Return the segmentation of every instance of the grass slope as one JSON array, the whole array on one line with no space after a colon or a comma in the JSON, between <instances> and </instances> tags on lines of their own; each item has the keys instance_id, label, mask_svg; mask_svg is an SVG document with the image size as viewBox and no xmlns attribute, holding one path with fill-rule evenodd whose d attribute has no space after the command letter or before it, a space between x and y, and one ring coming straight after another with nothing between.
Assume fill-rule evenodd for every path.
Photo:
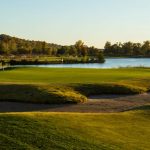
<instances>
[{"instance_id":1,"label":"grass slope","mask_svg":"<svg viewBox=\"0 0 150 150\"><path fill-rule=\"evenodd\" d=\"M80 150L82 149L89 150L149 150L150 144L150 139L149 141L150 133L150 126L149 128L150 120L150 107L148 106L143 108L143 110L140 109L123 113L103 114L91 114L57 113L16 113L0 114L0 149L3 150L7 149L8 150L14 149L47 150L53 149L58 150L71 150L75 149Z\"/></svg>"},{"instance_id":2,"label":"grass slope","mask_svg":"<svg viewBox=\"0 0 150 150\"><path fill-rule=\"evenodd\" d=\"M57 104L64 103L82 103L86 101L87 99L86 97L77 92L71 88L63 86L59 86L37 85L18 84L1 84L0 87L0 101L8 101L13 102L11 101L20 102L39 103Z\"/></svg>"}]
</instances>

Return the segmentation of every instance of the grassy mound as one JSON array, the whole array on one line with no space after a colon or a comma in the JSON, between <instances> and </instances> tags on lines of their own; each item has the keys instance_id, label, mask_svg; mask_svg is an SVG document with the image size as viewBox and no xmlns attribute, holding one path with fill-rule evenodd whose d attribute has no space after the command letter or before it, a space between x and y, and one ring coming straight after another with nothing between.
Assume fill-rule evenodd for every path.
<instances>
[{"instance_id":1,"label":"grassy mound","mask_svg":"<svg viewBox=\"0 0 150 150\"><path fill-rule=\"evenodd\" d=\"M25 149L33 150L37 149L44 150L50 149L60 150L64 149L71 150L75 149L82 150L80 149L93 150L141 150L149 150L150 144L150 139L149 141L150 134L150 130L149 126L150 122L150 107L145 110L144 109L140 110L131 111L123 113L105 114L84 114L62 113L22 113L0 114L0 150Z\"/></svg>"},{"instance_id":2,"label":"grassy mound","mask_svg":"<svg viewBox=\"0 0 150 150\"><path fill-rule=\"evenodd\" d=\"M105 94L138 94L146 92L150 89L150 68L131 68L109 69L81 69L59 68L11 68L10 70L0 71L0 100L11 101L42 103L58 104L61 103L73 103L84 102L88 99L84 96L94 95ZM60 85L66 86L64 87ZM46 85L49 84L49 86Z\"/></svg>"},{"instance_id":3,"label":"grassy mound","mask_svg":"<svg viewBox=\"0 0 150 150\"><path fill-rule=\"evenodd\" d=\"M69 103L79 103L84 102L87 100L86 97L77 92L70 88L64 87L60 87L44 85L23 85L17 84L19 85L9 84L1 84L0 87L0 101L10 101L21 102L40 103L56 104Z\"/></svg>"},{"instance_id":4,"label":"grassy mound","mask_svg":"<svg viewBox=\"0 0 150 150\"><path fill-rule=\"evenodd\" d=\"M147 89L146 88L134 86L122 84L108 83L104 83L102 84L82 84L73 86L75 90L80 91L80 93L81 93L87 96L91 95L106 94L139 94L147 92Z\"/></svg>"},{"instance_id":5,"label":"grassy mound","mask_svg":"<svg viewBox=\"0 0 150 150\"><path fill-rule=\"evenodd\" d=\"M38 103L52 104L79 103L83 103L87 101L87 97L86 96L102 94L138 94L146 92L146 88L142 88L133 86L117 84L111 84L105 83L107 84L78 84L70 86L70 85L66 86L58 85L60 86L48 85L35 85L29 84L31 85L21 84L0 84L0 101L9 101L19 102Z\"/></svg>"}]
</instances>

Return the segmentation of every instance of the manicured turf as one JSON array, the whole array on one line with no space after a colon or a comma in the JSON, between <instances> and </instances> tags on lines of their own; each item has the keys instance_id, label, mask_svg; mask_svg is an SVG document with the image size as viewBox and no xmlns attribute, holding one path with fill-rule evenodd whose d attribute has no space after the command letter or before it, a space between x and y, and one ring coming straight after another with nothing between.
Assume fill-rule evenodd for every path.
<instances>
[{"instance_id":1,"label":"manicured turf","mask_svg":"<svg viewBox=\"0 0 150 150\"><path fill-rule=\"evenodd\" d=\"M37 112L23 113L0 113L0 150L10 150L14 149L37 150L37 149L44 150L112 150L149 150L150 144L149 136L150 138L150 107L146 106L133 111L121 113L90 114L72 113L41 113ZM87 95L101 93L130 93L140 93L149 90L150 86L150 69L144 68L109 69L60 69L38 68L18 68L5 71L0 71L0 100L4 100L32 102L43 102L54 103L60 101L67 102L71 97L73 101L86 100L81 94Z\"/></svg>"},{"instance_id":2,"label":"manicured turf","mask_svg":"<svg viewBox=\"0 0 150 150\"><path fill-rule=\"evenodd\" d=\"M0 150L24 149L37 150L35 149L46 150L74 150L124 150L149 150L150 144L150 126L149 128L150 120L150 107L148 106L141 110L137 110L129 112L122 113L106 114L83 114L61 113L20 113L0 114Z\"/></svg>"},{"instance_id":3,"label":"manicured turf","mask_svg":"<svg viewBox=\"0 0 150 150\"><path fill-rule=\"evenodd\" d=\"M3 83L30 83L28 84L34 83L38 83L45 84L43 83L50 84L62 84L81 83L100 83L111 82L127 84L133 85L144 86L149 87L150 83L150 69L144 68L136 68L116 69L75 69L55 68L17 68L12 70L4 71L0 71L0 82Z\"/></svg>"},{"instance_id":4,"label":"manicured turf","mask_svg":"<svg viewBox=\"0 0 150 150\"><path fill-rule=\"evenodd\" d=\"M144 68L137 68L115 69L63 69L57 68L59 69L41 68L13 68L10 70L0 71L0 101L9 101L43 103L57 104L60 103L75 103L84 102L88 99L84 96L103 94L137 94L146 92L149 90L150 76L150 69Z\"/></svg>"}]
</instances>

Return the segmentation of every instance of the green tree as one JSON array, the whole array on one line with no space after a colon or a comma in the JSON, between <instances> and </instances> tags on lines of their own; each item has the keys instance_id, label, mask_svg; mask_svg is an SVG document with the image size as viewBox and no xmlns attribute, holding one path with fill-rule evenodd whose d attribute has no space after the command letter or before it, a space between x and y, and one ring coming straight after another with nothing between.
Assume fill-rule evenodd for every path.
<instances>
[{"instance_id":1,"label":"green tree","mask_svg":"<svg viewBox=\"0 0 150 150\"><path fill-rule=\"evenodd\" d=\"M70 46L69 55L73 56L77 56L77 48L74 46Z\"/></svg>"},{"instance_id":2,"label":"green tree","mask_svg":"<svg viewBox=\"0 0 150 150\"><path fill-rule=\"evenodd\" d=\"M81 56L82 55L82 51L84 47L84 42L81 40L80 40L76 42L75 45L76 48L78 53L78 56Z\"/></svg>"},{"instance_id":3,"label":"green tree","mask_svg":"<svg viewBox=\"0 0 150 150\"><path fill-rule=\"evenodd\" d=\"M99 52L98 57L98 62L100 63L104 63L105 61L105 60L104 56L102 52Z\"/></svg>"},{"instance_id":4,"label":"green tree","mask_svg":"<svg viewBox=\"0 0 150 150\"><path fill-rule=\"evenodd\" d=\"M142 52L141 47L142 47L141 43L133 43L133 55L136 56L141 56L142 54Z\"/></svg>"},{"instance_id":5,"label":"green tree","mask_svg":"<svg viewBox=\"0 0 150 150\"><path fill-rule=\"evenodd\" d=\"M104 48L104 52L106 55L110 55L112 53L111 50L111 42L107 41L105 44Z\"/></svg>"},{"instance_id":6,"label":"green tree","mask_svg":"<svg viewBox=\"0 0 150 150\"><path fill-rule=\"evenodd\" d=\"M142 47L142 55L146 55L148 51L149 53L150 50L150 41L145 41Z\"/></svg>"}]
</instances>

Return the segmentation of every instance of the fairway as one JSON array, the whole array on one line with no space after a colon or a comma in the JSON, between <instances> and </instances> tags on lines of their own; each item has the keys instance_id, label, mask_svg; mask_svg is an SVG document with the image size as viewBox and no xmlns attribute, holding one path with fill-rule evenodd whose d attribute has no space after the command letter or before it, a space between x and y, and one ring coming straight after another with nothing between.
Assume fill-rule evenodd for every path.
<instances>
[{"instance_id":1,"label":"fairway","mask_svg":"<svg viewBox=\"0 0 150 150\"><path fill-rule=\"evenodd\" d=\"M150 83L150 69L148 68L131 68L111 69L80 69L50 68L13 68L15 69L4 71L0 71L0 83L11 83L38 84L60 84L85 83L113 83L120 83L141 86L149 87Z\"/></svg>"}]
</instances>

